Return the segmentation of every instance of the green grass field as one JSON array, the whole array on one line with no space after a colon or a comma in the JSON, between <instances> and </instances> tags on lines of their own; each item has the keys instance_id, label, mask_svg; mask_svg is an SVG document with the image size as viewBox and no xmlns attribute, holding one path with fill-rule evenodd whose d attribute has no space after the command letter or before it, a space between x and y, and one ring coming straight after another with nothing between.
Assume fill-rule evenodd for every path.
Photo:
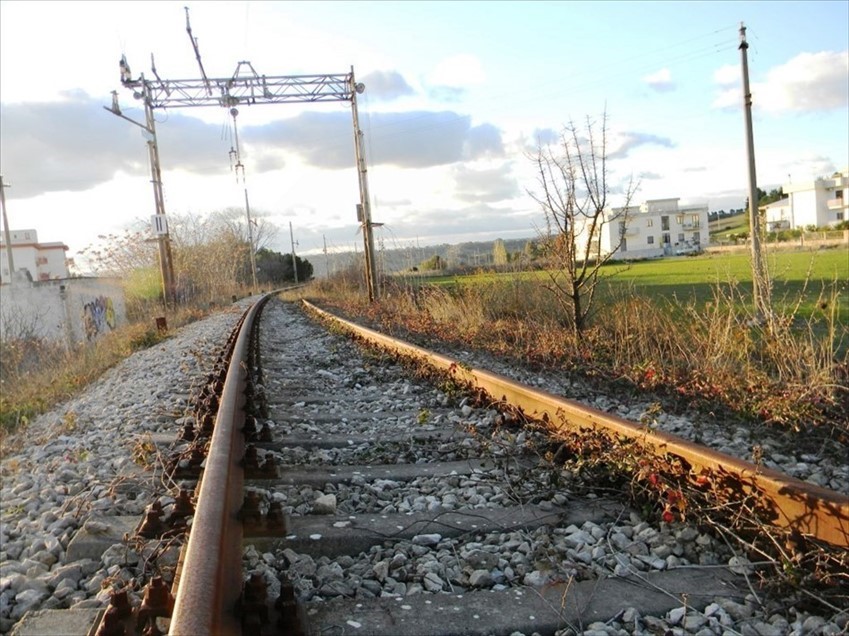
<instances>
[{"instance_id":1,"label":"green grass field","mask_svg":"<svg viewBox=\"0 0 849 636\"><path fill-rule=\"evenodd\" d=\"M747 212L723 219L723 225L726 223L733 223L720 231L711 231L710 235L712 239L721 240L729 240L731 235L748 234L750 226Z\"/></svg>"},{"instance_id":2,"label":"green grass field","mask_svg":"<svg viewBox=\"0 0 849 636\"><path fill-rule=\"evenodd\" d=\"M727 289L733 286L746 300L751 301L752 279L749 253L743 252L676 257L629 263L613 263L602 268L603 286L599 289L602 294L620 295L629 291L654 298L682 302L694 301L699 305L711 300L717 287ZM794 307L801 298L798 317L809 317L815 310L816 302L822 292L836 291L839 306L839 321L849 325L849 252L844 246L832 249L811 251L785 251L767 252L767 265L773 284L773 300L777 309ZM547 275L543 272L488 274L465 277L435 277L427 280L428 284L452 285L461 281L465 283L484 282L516 276L541 279Z\"/></svg>"},{"instance_id":3,"label":"green grass field","mask_svg":"<svg viewBox=\"0 0 849 636\"><path fill-rule=\"evenodd\" d=\"M685 301L692 300L702 303L711 299L716 288L734 285L746 297L751 297L752 281L750 258L747 253L703 254L697 257L679 257L639 262L628 265L609 265L603 269L606 281L614 289L630 285L640 293ZM849 318L849 253L845 249L797 252L775 252L767 254L767 266L773 285L773 300L779 306L796 303L798 299L803 298L800 313L808 316L821 292L832 290L837 291L842 309L841 313L844 318Z\"/></svg>"}]
</instances>

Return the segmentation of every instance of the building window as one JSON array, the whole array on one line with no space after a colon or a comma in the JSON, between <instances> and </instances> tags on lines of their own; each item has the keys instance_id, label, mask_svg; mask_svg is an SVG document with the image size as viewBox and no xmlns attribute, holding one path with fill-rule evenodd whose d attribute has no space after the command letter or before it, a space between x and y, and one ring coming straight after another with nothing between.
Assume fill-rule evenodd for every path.
<instances>
[{"instance_id":1,"label":"building window","mask_svg":"<svg viewBox=\"0 0 849 636\"><path fill-rule=\"evenodd\" d=\"M692 240L694 244L700 244L700 232L695 232L694 231Z\"/></svg>"},{"instance_id":2,"label":"building window","mask_svg":"<svg viewBox=\"0 0 849 636\"><path fill-rule=\"evenodd\" d=\"M682 225L683 224L684 216L682 215L677 215L676 218L676 222L678 225Z\"/></svg>"},{"instance_id":3,"label":"building window","mask_svg":"<svg viewBox=\"0 0 849 636\"><path fill-rule=\"evenodd\" d=\"M623 252L627 251L627 240L624 238L622 238L621 241L620 250Z\"/></svg>"},{"instance_id":4,"label":"building window","mask_svg":"<svg viewBox=\"0 0 849 636\"><path fill-rule=\"evenodd\" d=\"M693 228L698 228L700 223L700 219L698 214L693 214L691 218L691 223Z\"/></svg>"},{"instance_id":5,"label":"building window","mask_svg":"<svg viewBox=\"0 0 849 636\"><path fill-rule=\"evenodd\" d=\"M39 265L46 265L48 261L48 259L47 258L42 256L43 257L38 257L36 260L36 264Z\"/></svg>"},{"instance_id":6,"label":"building window","mask_svg":"<svg viewBox=\"0 0 849 636\"><path fill-rule=\"evenodd\" d=\"M650 245L654 244L654 236L648 236L647 239L647 243Z\"/></svg>"},{"instance_id":7,"label":"building window","mask_svg":"<svg viewBox=\"0 0 849 636\"><path fill-rule=\"evenodd\" d=\"M683 233L679 233L678 236L678 241L679 243L683 243L685 240L685 236Z\"/></svg>"},{"instance_id":8,"label":"building window","mask_svg":"<svg viewBox=\"0 0 849 636\"><path fill-rule=\"evenodd\" d=\"M669 217L667 216L662 216L661 219L661 225L662 231L669 231Z\"/></svg>"},{"instance_id":9,"label":"building window","mask_svg":"<svg viewBox=\"0 0 849 636\"><path fill-rule=\"evenodd\" d=\"M646 220L646 227L653 227L653 219L650 218Z\"/></svg>"},{"instance_id":10,"label":"building window","mask_svg":"<svg viewBox=\"0 0 849 636\"><path fill-rule=\"evenodd\" d=\"M620 238L625 236L626 230L626 223L623 221L619 221L619 232Z\"/></svg>"}]
</instances>

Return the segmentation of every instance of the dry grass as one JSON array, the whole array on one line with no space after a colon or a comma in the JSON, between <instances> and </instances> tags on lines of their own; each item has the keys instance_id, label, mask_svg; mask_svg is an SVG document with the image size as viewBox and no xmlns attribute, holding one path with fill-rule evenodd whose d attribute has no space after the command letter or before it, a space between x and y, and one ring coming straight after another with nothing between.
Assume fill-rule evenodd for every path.
<instances>
[{"instance_id":1,"label":"dry grass","mask_svg":"<svg viewBox=\"0 0 849 636\"><path fill-rule=\"evenodd\" d=\"M818 301L816 314L806 319L798 318L792 309L763 326L750 318L735 285L715 286L713 299L706 304L680 303L641 296L636 289L624 289L596 308L590 327L577 339L543 283L520 278L450 288L385 285L380 303L368 304L350 276L315 285L310 292L313 297L394 334L476 348L538 367L583 376L602 382L626 380L636 389L665 395L677 404L724 412L799 432L819 426L842 439L849 439L849 359L846 329L838 323L838 293L826 290Z\"/></svg>"},{"instance_id":2,"label":"dry grass","mask_svg":"<svg viewBox=\"0 0 849 636\"><path fill-rule=\"evenodd\" d=\"M345 285L345 281L326 282L309 291L312 300L335 307L347 316L425 345L433 340L465 348L474 347L538 367L621 385L624 378L633 389L671 398L674 403L742 417L788 430L787 440L799 448L823 434L849 443L849 361L846 352L846 330L838 323L837 293L824 293L817 304L819 311L803 320L792 310L763 326L750 318L735 285L716 286L711 302L683 304L641 296L635 288L625 289L598 307L590 329L578 340L558 314L543 285L526 280L443 288L386 287L380 303L369 304L360 289ZM847 605L847 550L810 541L799 544L797 536L769 524L775 513L756 492L741 491L740 485L719 474L694 474L675 457L642 452L634 444L584 431L581 435L563 434L540 451L555 465L566 458L592 482L630 493L634 503L648 515L659 515L667 524L681 519L708 529L759 564L753 581L764 592L806 611L836 610Z\"/></svg>"},{"instance_id":3,"label":"dry grass","mask_svg":"<svg viewBox=\"0 0 849 636\"><path fill-rule=\"evenodd\" d=\"M166 338L167 334L159 333L152 319L116 329L91 343L82 345L69 351L62 344L33 338L18 339L6 338L0 348L0 443L4 442L7 435L23 428L34 418L59 403L70 398L113 366L134 352L152 346ZM177 314L168 316L169 328L173 329L203 317L208 312L184 307Z\"/></svg>"}]
</instances>

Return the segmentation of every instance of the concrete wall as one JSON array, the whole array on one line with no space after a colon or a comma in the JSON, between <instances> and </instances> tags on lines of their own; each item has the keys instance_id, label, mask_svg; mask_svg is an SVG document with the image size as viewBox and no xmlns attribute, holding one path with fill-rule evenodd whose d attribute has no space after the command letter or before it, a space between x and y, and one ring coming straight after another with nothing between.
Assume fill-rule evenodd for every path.
<instances>
[{"instance_id":1,"label":"concrete wall","mask_svg":"<svg viewBox=\"0 0 849 636\"><path fill-rule=\"evenodd\" d=\"M78 278L27 283L21 282L0 287L0 338L15 338L29 335L49 340L60 341L73 345L93 340L126 323L126 311L122 288L116 279L94 278Z\"/></svg>"}]
</instances>

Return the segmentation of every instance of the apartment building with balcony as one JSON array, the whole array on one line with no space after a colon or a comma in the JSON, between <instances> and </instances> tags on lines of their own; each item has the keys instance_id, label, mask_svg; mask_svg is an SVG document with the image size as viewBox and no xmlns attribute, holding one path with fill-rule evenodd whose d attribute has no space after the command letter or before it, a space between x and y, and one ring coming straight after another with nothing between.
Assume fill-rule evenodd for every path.
<instances>
[{"instance_id":1,"label":"apartment building with balcony","mask_svg":"<svg viewBox=\"0 0 849 636\"><path fill-rule=\"evenodd\" d=\"M613 252L613 259L623 260L661 257L699 252L708 241L708 208L706 204L680 206L680 198L646 200L642 205L613 209L605 211L603 224L597 238L601 253L605 255Z\"/></svg>"},{"instance_id":2,"label":"apartment building with balcony","mask_svg":"<svg viewBox=\"0 0 849 636\"><path fill-rule=\"evenodd\" d=\"M782 188L787 197L781 200L760 208L764 215L766 228L769 232L787 229L803 229L809 226L813 226L821 228L834 226L844 221L849 221L849 168L845 168L829 177L816 179L812 182L792 183L783 184Z\"/></svg>"},{"instance_id":3,"label":"apartment building with balcony","mask_svg":"<svg viewBox=\"0 0 849 636\"><path fill-rule=\"evenodd\" d=\"M39 243L36 230L32 229L10 231L9 235L14 268L19 276L28 276L31 281L45 281L69 278L69 271L65 253L69 249L67 245L59 242ZM0 231L0 284L9 284L13 278L13 272L10 272L4 233Z\"/></svg>"}]
</instances>

